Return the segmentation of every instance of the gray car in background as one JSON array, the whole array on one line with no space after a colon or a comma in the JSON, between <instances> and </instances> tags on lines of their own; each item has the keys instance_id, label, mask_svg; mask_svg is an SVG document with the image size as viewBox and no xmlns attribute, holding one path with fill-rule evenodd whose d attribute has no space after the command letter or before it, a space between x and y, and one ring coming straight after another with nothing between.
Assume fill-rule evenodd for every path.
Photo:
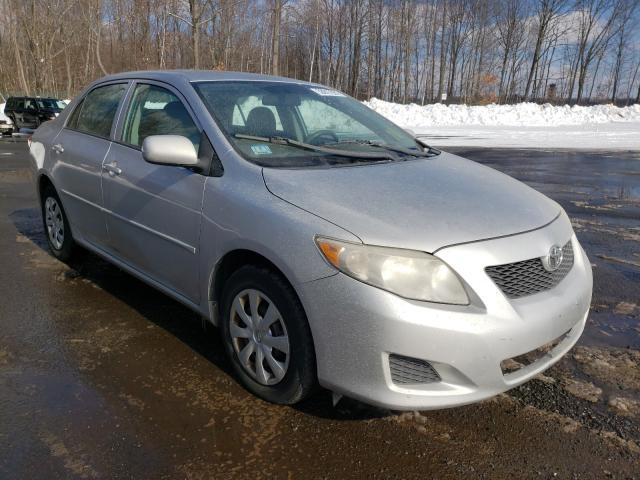
<instances>
[{"instance_id":1,"label":"gray car in background","mask_svg":"<svg viewBox=\"0 0 640 480\"><path fill-rule=\"evenodd\" d=\"M226 72L163 71L123 73L102 78L88 87L55 119L41 125L31 139L30 152L48 241L54 255L65 262L80 244L190 307L220 328L227 354L241 383L251 392L271 402L292 404L308 396L318 384L334 392L393 409L441 408L475 402L521 384L552 365L575 344L583 330L590 304L592 281L590 264L561 206L520 182L479 164L433 149L350 97L321 85L282 78Z\"/></svg>"}]
</instances>

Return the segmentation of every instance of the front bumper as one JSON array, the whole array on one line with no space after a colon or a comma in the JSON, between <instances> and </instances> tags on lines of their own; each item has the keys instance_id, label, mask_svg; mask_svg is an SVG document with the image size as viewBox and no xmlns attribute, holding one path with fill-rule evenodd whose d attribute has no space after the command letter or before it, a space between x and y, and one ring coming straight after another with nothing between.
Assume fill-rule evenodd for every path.
<instances>
[{"instance_id":1,"label":"front bumper","mask_svg":"<svg viewBox=\"0 0 640 480\"><path fill-rule=\"evenodd\" d=\"M563 215L546 227L524 234L444 248L435 253L458 272L473 293L470 306L443 305L407 300L357 281L341 273L298 286L310 322L316 350L319 382L326 388L377 406L399 410L432 409L456 406L476 402L517 386L553 365L576 343L584 328L591 300L592 280L590 263L572 231L568 218ZM507 299L483 270L486 266L512 262L545 255L553 243L563 245L570 237L574 251L574 265L566 277L553 289L513 300ZM394 354L429 361L442 379L434 383L402 385L392 381L389 365L389 354ZM533 363L512 373L503 374L500 363L534 350L562 336L560 343Z\"/></svg>"}]
</instances>

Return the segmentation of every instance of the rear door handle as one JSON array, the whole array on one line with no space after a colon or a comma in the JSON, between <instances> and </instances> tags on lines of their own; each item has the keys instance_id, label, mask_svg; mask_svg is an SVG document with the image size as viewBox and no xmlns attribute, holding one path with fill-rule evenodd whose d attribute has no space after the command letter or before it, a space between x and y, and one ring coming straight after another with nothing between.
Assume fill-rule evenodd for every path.
<instances>
[{"instance_id":1,"label":"rear door handle","mask_svg":"<svg viewBox=\"0 0 640 480\"><path fill-rule=\"evenodd\" d=\"M54 152L59 153L63 153L64 151L64 149L62 145L60 144L56 144L51 147L51 148Z\"/></svg>"},{"instance_id":2,"label":"rear door handle","mask_svg":"<svg viewBox=\"0 0 640 480\"><path fill-rule=\"evenodd\" d=\"M117 161L116 163L115 161L108 164L104 164L103 167L104 170L107 171L110 176L113 177L122 173L122 171L117 165Z\"/></svg>"}]
</instances>

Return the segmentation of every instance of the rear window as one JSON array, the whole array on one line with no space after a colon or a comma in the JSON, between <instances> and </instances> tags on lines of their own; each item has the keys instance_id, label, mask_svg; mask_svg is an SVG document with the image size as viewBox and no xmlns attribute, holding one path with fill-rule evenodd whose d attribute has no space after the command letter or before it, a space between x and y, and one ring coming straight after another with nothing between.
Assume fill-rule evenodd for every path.
<instances>
[{"instance_id":1,"label":"rear window","mask_svg":"<svg viewBox=\"0 0 640 480\"><path fill-rule=\"evenodd\" d=\"M89 93L75 111L74 111L69 123L69 127L87 133L107 138L109 137L114 119L120 102L126 90L126 83L112 84L96 88ZM76 119L75 117L76 111L79 111Z\"/></svg>"}]
</instances>

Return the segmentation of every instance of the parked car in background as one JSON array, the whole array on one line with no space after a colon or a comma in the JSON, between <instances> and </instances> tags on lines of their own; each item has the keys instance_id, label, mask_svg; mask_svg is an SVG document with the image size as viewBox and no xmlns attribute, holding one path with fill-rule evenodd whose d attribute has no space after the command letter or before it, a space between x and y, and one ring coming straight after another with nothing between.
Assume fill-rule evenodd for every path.
<instances>
[{"instance_id":1,"label":"parked car in background","mask_svg":"<svg viewBox=\"0 0 640 480\"><path fill-rule=\"evenodd\" d=\"M61 100L53 98L29 97L10 97L7 101L5 107L5 114L13 123L15 130L19 130L23 128L35 129L44 122L56 118L63 110L67 104Z\"/></svg>"},{"instance_id":2,"label":"parked car in background","mask_svg":"<svg viewBox=\"0 0 640 480\"><path fill-rule=\"evenodd\" d=\"M585 326L592 293L591 266L562 207L535 190L495 170L430 147L351 97L325 86L284 78L228 72L163 71L114 74L94 82L57 118L35 130L30 147L45 232L52 253L61 260L69 260L77 245L86 247L193 309L220 327L225 350L241 383L254 394L272 402L292 404L308 396L318 383L334 392L392 409L440 408L475 402L521 384L554 364L576 343Z\"/></svg>"},{"instance_id":3,"label":"parked car in background","mask_svg":"<svg viewBox=\"0 0 640 480\"><path fill-rule=\"evenodd\" d=\"M4 119L0 119L0 133L1 135L10 134L14 131L14 127L12 122L11 120L7 118L2 118Z\"/></svg>"}]
</instances>

